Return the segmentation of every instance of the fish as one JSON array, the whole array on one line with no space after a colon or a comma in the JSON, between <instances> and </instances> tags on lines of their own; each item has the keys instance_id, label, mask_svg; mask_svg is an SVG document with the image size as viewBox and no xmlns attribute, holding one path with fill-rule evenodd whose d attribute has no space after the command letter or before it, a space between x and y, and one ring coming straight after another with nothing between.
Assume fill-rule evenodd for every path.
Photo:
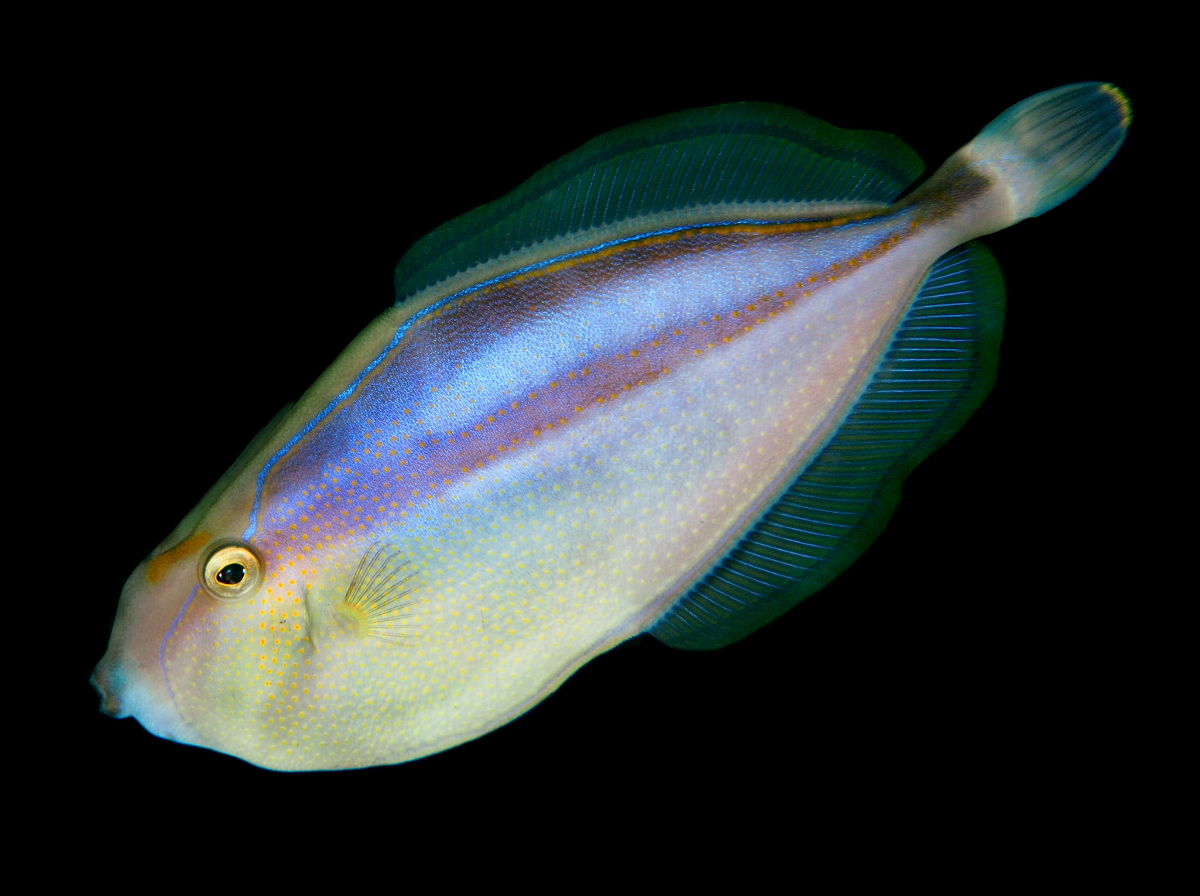
<instances>
[{"instance_id":1,"label":"fish","mask_svg":"<svg viewBox=\"0 0 1200 896\"><path fill-rule=\"evenodd\" d=\"M397 303L372 323L299 400L276 415L205 497L134 571L122 592L108 650L92 675L105 713L136 718L151 733L282 770L344 769L410 761L476 738L523 714L594 656L642 633L681 649L710 650L745 638L833 580L865 550L888 522L906 474L955 432L985 398L995 376L1005 301L999 268L977 238L1051 209L1092 180L1117 151L1132 120L1128 100L1114 86L1089 82L1039 94L1005 112L911 193L924 166L906 145L887 134L843 131L791 109L754 103L691 110L612 131L554 163L507 196L445 224L413 247L396 268Z\"/></svg>"}]
</instances>

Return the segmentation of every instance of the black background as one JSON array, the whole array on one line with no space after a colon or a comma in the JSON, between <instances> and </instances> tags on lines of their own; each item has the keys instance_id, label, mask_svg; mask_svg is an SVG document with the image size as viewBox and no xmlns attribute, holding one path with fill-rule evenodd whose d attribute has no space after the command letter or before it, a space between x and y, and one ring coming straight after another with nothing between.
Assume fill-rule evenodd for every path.
<instances>
[{"instance_id":1,"label":"black background","mask_svg":"<svg viewBox=\"0 0 1200 896\"><path fill-rule=\"evenodd\" d=\"M742 60L657 72L638 68L512 77L500 58L452 76L413 62L361 70L314 56L303 65L244 71L220 63L163 75L130 65L80 87L78 187L60 244L60 269L70 273L68 390L83 397L73 413L54 522L70 583L68 643L56 659L50 740L62 770L79 769L83 788L120 780L126 792L156 792L169 781L271 788L284 777L224 755L154 739L134 722L101 716L86 679L105 647L120 588L135 564L169 532L273 413L300 394L361 328L390 304L392 267L409 244L442 222L512 188L542 166L608 128L683 108L751 98L786 103L842 127L886 130L911 143L932 170L1004 108L1040 90L1079 80L1113 80L1129 93L1137 120L1125 147L1098 180L1062 207L986 239L1007 277L1009 313L997 388L955 439L912 474L890 527L861 561L826 590L745 641L716 653L685 653L640 637L591 662L526 716L476 741L412 764L304 777L307 799L338 799L353 791L465 806L482 795L552 803L575 791L603 800L642 790L671 803L740 792L794 799L819 791L920 794L953 803L1029 798L1083 800L1129 699L1124 656L1132 646L1118 619L1128 606L1106 570L1122 562L1108 512L1111 470L1129 454L1112 410L1134 411L1112 346L1139 337L1113 311L1129 294L1131 232L1139 214L1134 172L1151 164L1140 146L1153 101L1119 52L1104 50L1010 65L931 47L917 58L880 50L869 60Z\"/></svg>"}]
</instances>

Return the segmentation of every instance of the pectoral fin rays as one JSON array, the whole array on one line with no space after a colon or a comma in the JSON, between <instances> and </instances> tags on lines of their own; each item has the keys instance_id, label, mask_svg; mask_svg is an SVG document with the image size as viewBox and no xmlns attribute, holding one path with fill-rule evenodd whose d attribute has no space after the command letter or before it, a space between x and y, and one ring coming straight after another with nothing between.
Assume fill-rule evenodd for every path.
<instances>
[{"instance_id":1,"label":"pectoral fin rays","mask_svg":"<svg viewBox=\"0 0 1200 896\"><path fill-rule=\"evenodd\" d=\"M372 546L361 559L341 601L334 605L321 631L321 640L349 637L371 638L396 645L409 635L408 629L415 617L410 596L414 590L415 570L408 567L400 550L393 545Z\"/></svg>"},{"instance_id":2,"label":"pectoral fin rays","mask_svg":"<svg viewBox=\"0 0 1200 896\"><path fill-rule=\"evenodd\" d=\"M727 556L675 604L650 631L658 640L683 649L713 649L743 638L830 582L864 552L886 524L898 501L903 480L917 464L952 435L983 400L994 382L1004 310L1004 285L994 258L980 243L972 242L941 257L932 267L870 383L827 446Z\"/></svg>"}]
</instances>

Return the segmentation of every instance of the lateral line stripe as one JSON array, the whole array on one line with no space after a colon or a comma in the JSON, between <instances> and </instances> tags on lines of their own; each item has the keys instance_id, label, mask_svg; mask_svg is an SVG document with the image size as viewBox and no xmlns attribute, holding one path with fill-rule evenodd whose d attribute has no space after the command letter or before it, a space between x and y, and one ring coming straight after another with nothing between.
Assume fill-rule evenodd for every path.
<instances>
[{"instance_id":1,"label":"lateral line stripe","mask_svg":"<svg viewBox=\"0 0 1200 896\"><path fill-rule=\"evenodd\" d=\"M463 289L441 299L407 319L387 345L342 392L337 395L266 462L256 478L255 497L249 517L249 523L241 539L246 542L257 532L257 522L265 480L273 466L287 454L297 443L331 413L336 406L350 397L364 380L396 347L413 324L453 301L506 280L561 263L600 253L621 245L686 232L709 231L734 227L774 227L783 230L794 229L798 231L853 223L881 217L876 210L856 218L847 217L805 222L771 220L757 221L752 219L681 226L625 237L535 263L503 274Z\"/></svg>"}]
</instances>

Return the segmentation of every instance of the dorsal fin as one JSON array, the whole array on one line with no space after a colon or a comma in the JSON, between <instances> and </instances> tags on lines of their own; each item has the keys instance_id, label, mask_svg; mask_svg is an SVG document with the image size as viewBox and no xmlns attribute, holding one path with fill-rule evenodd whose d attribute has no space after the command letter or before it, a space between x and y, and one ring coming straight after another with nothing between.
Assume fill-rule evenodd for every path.
<instances>
[{"instance_id":1,"label":"dorsal fin","mask_svg":"<svg viewBox=\"0 0 1200 896\"><path fill-rule=\"evenodd\" d=\"M1004 285L993 255L976 241L942 256L930 270L870 384L824 450L726 557L684 596L650 630L654 636L673 647L710 650L741 639L824 586L862 554L883 528L896 506L904 478L927 455L946 441L981 403L994 382L1004 310Z\"/></svg>"},{"instance_id":2,"label":"dorsal fin","mask_svg":"<svg viewBox=\"0 0 1200 896\"><path fill-rule=\"evenodd\" d=\"M397 303L430 286L489 261L557 237L581 232L639 217L704 206L742 204L859 202L883 205L891 201L924 170L918 156L898 138L881 132L843 130L788 107L767 103L740 103L696 109L650 119L605 133L546 167L504 197L459 216L418 241L399 262L395 275Z\"/></svg>"}]
</instances>

